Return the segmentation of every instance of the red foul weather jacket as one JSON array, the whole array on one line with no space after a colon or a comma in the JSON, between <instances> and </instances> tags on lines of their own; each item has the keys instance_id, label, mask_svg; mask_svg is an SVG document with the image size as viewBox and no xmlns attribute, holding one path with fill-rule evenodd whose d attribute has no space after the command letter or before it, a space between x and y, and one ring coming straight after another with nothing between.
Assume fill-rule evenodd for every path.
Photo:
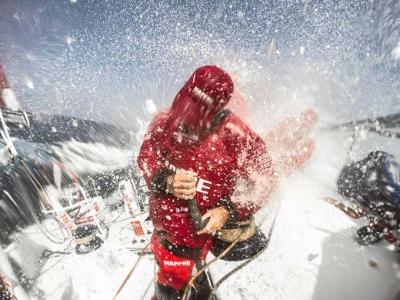
<instances>
[{"instance_id":1,"label":"red foul weather jacket","mask_svg":"<svg viewBox=\"0 0 400 300\"><path fill-rule=\"evenodd\" d=\"M138 164L151 191L150 202L150 217L154 225L155 230L164 232L168 240L173 244L195 248L200 248L212 236L207 234L197 235L188 210L187 201L178 199L166 192L166 186L156 186L157 178L162 174L170 174L168 170L182 169L195 171L198 175L197 190L195 199L202 215L211 209L221 206L229 207L237 219L243 219L252 215L270 196L276 184L272 163L264 141L254 132L236 115L228 112L223 120L213 129L193 144L184 146L179 143L179 137L170 124L172 122L169 111L165 111L156 116L150 125L138 157ZM258 190L257 199L235 200L233 196L235 190L244 190L238 194L250 193ZM237 187L241 181L242 187Z\"/></svg>"}]
</instances>

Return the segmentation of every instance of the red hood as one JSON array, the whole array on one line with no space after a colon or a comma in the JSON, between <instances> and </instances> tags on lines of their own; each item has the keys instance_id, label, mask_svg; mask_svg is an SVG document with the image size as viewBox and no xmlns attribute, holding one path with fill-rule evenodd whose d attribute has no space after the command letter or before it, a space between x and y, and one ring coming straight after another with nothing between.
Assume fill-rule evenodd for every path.
<instances>
[{"instance_id":1,"label":"red hood","mask_svg":"<svg viewBox=\"0 0 400 300\"><path fill-rule=\"evenodd\" d=\"M219 112L226 106L233 92L234 87L232 79L227 72L216 66L208 65L199 68L195 71L176 96L172 104L170 112L174 122L174 127L183 126L195 132L205 129Z\"/></svg>"}]
</instances>

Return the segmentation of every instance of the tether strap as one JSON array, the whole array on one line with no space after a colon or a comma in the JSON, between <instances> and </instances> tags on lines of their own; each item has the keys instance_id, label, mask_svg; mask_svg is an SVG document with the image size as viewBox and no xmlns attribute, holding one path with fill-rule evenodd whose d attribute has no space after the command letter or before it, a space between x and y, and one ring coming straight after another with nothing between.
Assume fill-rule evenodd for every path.
<instances>
[{"instance_id":1,"label":"tether strap","mask_svg":"<svg viewBox=\"0 0 400 300\"><path fill-rule=\"evenodd\" d=\"M212 121L208 130L207 129L207 133L213 130L221 124L231 113L231 111L227 109L224 109L216 115L214 119Z\"/></svg>"},{"instance_id":2,"label":"tether strap","mask_svg":"<svg viewBox=\"0 0 400 300\"><path fill-rule=\"evenodd\" d=\"M224 109L216 115L214 119L211 122L209 127L201 133L200 138L201 136L201 139L205 138L208 134L218 127L231 113L231 111L227 109Z\"/></svg>"},{"instance_id":3,"label":"tether strap","mask_svg":"<svg viewBox=\"0 0 400 300\"><path fill-rule=\"evenodd\" d=\"M195 260L200 260L201 248L192 248L184 246L176 245L173 244L166 239L165 234L165 233L161 231L156 231L160 243L163 247L174 255L178 257L190 259Z\"/></svg>"}]
</instances>

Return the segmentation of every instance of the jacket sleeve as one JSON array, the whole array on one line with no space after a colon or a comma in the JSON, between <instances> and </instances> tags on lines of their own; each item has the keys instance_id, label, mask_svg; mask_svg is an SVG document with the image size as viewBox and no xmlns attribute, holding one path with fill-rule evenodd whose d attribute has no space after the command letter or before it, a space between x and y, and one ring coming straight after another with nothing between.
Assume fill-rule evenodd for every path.
<instances>
[{"instance_id":1,"label":"jacket sleeve","mask_svg":"<svg viewBox=\"0 0 400 300\"><path fill-rule=\"evenodd\" d=\"M228 145L238 158L237 165L238 165L236 177L236 186L230 198L229 207L234 209L237 219L243 219L248 217L253 214L265 204L271 196L277 185L277 179L274 171L273 164L265 143L258 134L252 130L242 121L235 115L227 125L228 131L227 130Z\"/></svg>"},{"instance_id":2,"label":"jacket sleeve","mask_svg":"<svg viewBox=\"0 0 400 300\"><path fill-rule=\"evenodd\" d=\"M175 172L166 167L163 153L163 149L165 149L165 118L162 112L160 115L156 116L150 125L140 149L137 161L139 167L142 172L147 185L150 191L161 194L165 194L167 187L167 177Z\"/></svg>"}]
</instances>

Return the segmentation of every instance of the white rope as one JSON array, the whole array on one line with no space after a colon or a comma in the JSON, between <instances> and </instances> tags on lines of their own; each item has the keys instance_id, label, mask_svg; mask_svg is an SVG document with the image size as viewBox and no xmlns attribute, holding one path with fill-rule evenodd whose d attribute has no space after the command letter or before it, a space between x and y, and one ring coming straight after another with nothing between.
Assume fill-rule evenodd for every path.
<instances>
[{"instance_id":1,"label":"white rope","mask_svg":"<svg viewBox=\"0 0 400 300\"><path fill-rule=\"evenodd\" d=\"M2 112L0 109L0 119L2 130L0 131L1 135L3 138L10 153L13 157L17 156L18 154L16 150L9 134L8 128L4 119L4 117Z\"/></svg>"}]
</instances>

